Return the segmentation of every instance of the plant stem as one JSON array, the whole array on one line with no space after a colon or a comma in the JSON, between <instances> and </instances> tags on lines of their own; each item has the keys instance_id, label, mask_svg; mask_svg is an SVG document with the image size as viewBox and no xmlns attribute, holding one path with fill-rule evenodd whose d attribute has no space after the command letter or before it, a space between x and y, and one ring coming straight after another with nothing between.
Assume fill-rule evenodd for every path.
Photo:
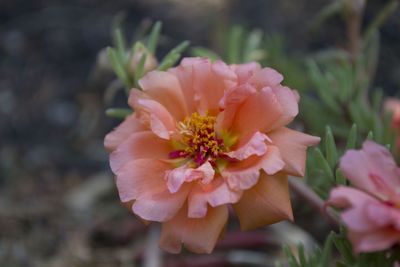
<instances>
[{"instance_id":1,"label":"plant stem","mask_svg":"<svg viewBox=\"0 0 400 267\"><path fill-rule=\"evenodd\" d=\"M309 187L300 179L295 177L289 177L289 185L292 190L300 197L308 203L310 204L310 206L319 212L325 217L326 217L331 224L335 226L340 226L339 220L334 212L332 208L326 207L325 202Z\"/></svg>"}]
</instances>

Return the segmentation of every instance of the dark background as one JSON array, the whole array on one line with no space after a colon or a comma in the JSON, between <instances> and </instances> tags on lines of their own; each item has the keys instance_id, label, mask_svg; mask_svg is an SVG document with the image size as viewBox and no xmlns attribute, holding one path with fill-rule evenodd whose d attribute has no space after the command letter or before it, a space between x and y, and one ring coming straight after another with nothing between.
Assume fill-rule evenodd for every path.
<instances>
[{"instance_id":1,"label":"dark background","mask_svg":"<svg viewBox=\"0 0 400 267\"><path fill-rule=\"evenodd\" d=\"M206 1L162 0L123 1L119 0L56 0L52 1L18 0L0 0L0 266L129 266L135 259L132 251L139 255L137 243L142 241L144 227L124 210L119 204L108 167L107 156L102 144L104 136L119 121L105 117L104 92L113 74L99 74L96 64L97 54L101 49L111 44L111 29L117 15L124 16L123 29L127 36L131 36L136 28L145 20L151 21L162 20L164 24L158 52L160 56L182 40L190 40L192 44L214 47L218 38L216 28L231 23L238 23L250 28L260 28L269 33L279 33L285 37L288 52L304 55L329 47L345 47L344 24L340 17L332 18L316 31L309 30L312 19L325 3L316 0L288 1L261 0L247 1L210 0ZM386 23L381 31L381 51L375 85L382 87L390 95L395 95L400 89L400 13L399 9ZM368 1L365 17L366 24L385 1Z\"/></svg>"}]
</instances>

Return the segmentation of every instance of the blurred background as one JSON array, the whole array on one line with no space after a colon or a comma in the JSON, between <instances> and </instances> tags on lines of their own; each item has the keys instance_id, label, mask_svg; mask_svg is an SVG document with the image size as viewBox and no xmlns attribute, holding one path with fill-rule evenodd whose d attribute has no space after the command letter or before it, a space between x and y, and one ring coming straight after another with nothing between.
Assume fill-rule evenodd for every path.
<instances>
[{"instance_id":1,"label":"blurred background","mask_svg":"<svg viewBox=\"0 0 400 267\"><path fill-rule=\"evenodd\" d=\"M216 253L204 256L185 254L179 256L161 255L152 244L157 241L157 228L151 231L120 205L103 144L104 135L121 121L105 117L105 109L113 105L125 106L123 91L117 93L114 99L108 101L104 94L115 76L102 65L100 51L112 43L111 32L117 22L127 37L159 19L164 23L156 56L160 57L183 40L189 40L194 47L201 46L223 53L224 33L232 24L241 25L247 29L261 29L269 39L279 40L279 51L294 58L305 58L310 54L322 49L346 47L346 27L341 16L333 16L322 23L318 23L318 14L331 1L304 0L294 1L254 0L250 1L228 0L112 0L0 0L0 267L28 266L86 266L272 266L281 255L280 247L283 242L304 242L312 247L330 228L318 218L306 217L307 207L296 207L297 221L307 229L312 229L311 235L288 223L261 230L245 236L238 232L236 222L228 227L232 230L219 245ZM373 86L384 88L387 95L397 95L400 88L400 9L396 10L385 22L380 31L380 47L377 68ZM369 0L365 8L362 24L369 22L388 1ZM151 262L148 255L160 257L164 263ZM307 86L307 82L296 80L289 85ZM303 77L297 67L292 77Z\"/></svg>"}]
</instances>

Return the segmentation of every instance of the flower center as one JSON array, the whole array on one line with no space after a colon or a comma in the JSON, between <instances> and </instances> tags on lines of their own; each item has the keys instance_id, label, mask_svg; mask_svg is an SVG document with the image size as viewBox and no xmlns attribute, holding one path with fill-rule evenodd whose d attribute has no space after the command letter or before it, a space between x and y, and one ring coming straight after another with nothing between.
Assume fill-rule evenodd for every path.
<instances>
[{"instance_id":1,"label":"flower center","mask_svg":"<svg viewBox=\"0 0 400 267\"><path fill-rule=\"evenodd\" d=\"M223 140L218 137L214 129L214 125L216 121L216 117L207 114L203 116L196 112L187 117L179 123L178 127L181 138L180 143L182 149L176 150L170 153L170 158L191 158L198 167L208 160L212 163L217 158L220 153L225 151Z\"/></svg>"}]
</instances>

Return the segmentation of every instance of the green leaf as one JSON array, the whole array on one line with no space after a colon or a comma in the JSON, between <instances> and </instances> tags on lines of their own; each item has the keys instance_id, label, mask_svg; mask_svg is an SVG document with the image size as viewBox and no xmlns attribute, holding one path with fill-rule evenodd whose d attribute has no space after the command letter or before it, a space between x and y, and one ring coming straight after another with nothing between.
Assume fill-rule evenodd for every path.
<instances>
[{"instance_id":1,"label":"green leaf","mask_svg":"<svg viewBox=\"0 0 400 267\"><path fill-rule=\"evenodd\" d=\"M106 110L106 115L110 117L116 118L123 119L128 116L132 114L133 111L131 109L115 108L110 108Z\"/></svg>"},{"instance_id":2,"label":"green leaf","mask_svg":"<svg viewBox=\"0 0 400 267\"><path fill-rule=\"evenodd\" d=\"M157 69L160 70L165 70L171 67L180 59L181 55L182 52L189 46L190 42L188 41L184 41L170 51L163 59L159 65Z\"/></svg>"},{"instance_id":3,"label":"green leaf","mask_svg":"<svg viewBox=\"0 0 400 267\"><path fill-rule=\"evenodd\" d=\"M113 36L116 49L116 51L119 61L125 65L126 61L126 41L120 28L116 28L114 32L114 36Z\"/></svg>"},{"instance_id":4,"label":"green leaf","mask_svg":"<svg viewBox=\"0 0 400 267\"><path fill-rule=\"evenodd\" d=\"M108 50L107 48L109 58L114 71L118 78L121 80L125 87L127 94L129 94L129 91L132 85L132 83L125 69L123 62L120 61L115 50L115 49L109 47Z\"/></svg>"},{"instance_id":5,"label":"green leaf","mask_svg":"<svg viewBox=\"0 0 400 267\"><path fill-rule=\"evenodd\" d=\"M345 185L347 184L347 180L346 179L341 172L339 168L335 171L336 184L341 185Z\"/></svg>"},{"instance_id":6,"label":"green leaf","mask_svg":"<svg viewBox=\"0 0 400 267\"><path fill-rule=\"evenodd\" d=\"M137 87L139 87L138 82L143 76L145 71L145 63L148 55L146 54L148 53L144 53L141 58L134 74L134 79L136 88Z\"/></svg>"},{"instance_id":7,"label":"green leaf","mask_svg":"<svg viewBox=\"0 0 400 267\"><path fill-rule=\"evenodd\" d=\"M184 50L186 50L190 44L190 42L186 40L182 42L171 50L167 55L168 58L168 54L176 54L184 52Z\"/></svg>"},{"instance_id":8,"label":"green leaf","mask_svg":"<svg viewBox=\"0 0 400 267\"><path fill-rule=\"evenodd\" d=\"M321 169L326 176L332 180L330 181L334 181L334 178L332 170L329 165L329 164L323 155L320 149L315 147L314 152L315 159Z\"/></svg>"},{"instance_id":9,"label":"green leaf","mask_svg":"<svg viewBox=\"0 0 400 267\"><path fill-rule=\"evenodd\" d=\"M300 266L307 266L307 262L304 250L304 248L303 244L299 244L298 247L298 259L299 257Z\"/></svg>"},{"instance_id":10,"label":"green leaf","mask_svg":"<svg viewBox=\"0 0 400 267\"><path fill-rule=\"evenodd\" d=\"M156 49L162 26L162 23L159 21L157 21L152 28L147 44L147 48L151 54L155 54Z\"/></svg>"},{"instance_id":11,"label":"green leaf","mask_svg":"<svg viewBox=\"0 0 400 267\"><path fill-rule=\"evenodd\" d=\"M334 232L331 232L325 242L324 245L322 252L322 254L320 260L320 266L322 267L329 266L331 261L332 249L333 241L335 234Z\"/></svg>"},{"instance_id":12,"label":"green leaf","mask_svg":"<svg viewBox=\"0 0 400 267\"><path fill-rule=\"evenodd\" d=\"M243 35L243 28L239 26L233 26L231 29L229 36L228 49L228 53L227 57L228 61L230 64L234 64L241 63L242 61L240 53L242 37Z\"/></svg>"},{"instance_id":13,"label":"green leaf","mask_svg":"<svg viewBox=\"0 0 400 267\"><path fill-rule=\"evenodd\" d=\"M332 132L331 128L328 126L326 126L325 145L326 157L330 167L333 168L334 168L338 160L338 155L336 146L334 138Z\"/></svg>"},{"instance_id":14,"label":"green leaf","mask_svg":"<svg viewBox=\"0 0 400 267\"><path fill-rule=\"evenodd\" d=\"M296 259L292 253L290 249L287 245L284 245L283 248L284 252L286 256L290 267L301 267L298 264Z\"/></svg>"},{"instance_id":15,"label":"green leaf","mask_svg":"<svg viewBox=\"0 0 400 267\"><path fill-rule=\"evenodd\" d=\"M383 90L381 89L377 89L373 91L372 96L372 107L375 112L379 112L382 104L383 96Z\"/></svg>"},{"instance_id":16,"label":"green leaf","mask_svg":"<svg viewBox=\"0 0 400 267\"><path fill-rule=\"evenodd\" d=\"M157 68L157 70L164 71L170 68L178 61L181 56L180 54L172 54L168 59L164 59L159 65Z\"/></svg>"},{"instance_id":17,"label":"green leaf","mask_svg":"<svg viewBox=\"0 0 400 267\"><path fill-rule=\"evenodd\" d=\"M347 138L346 149L346 150L355 148L356 147L357 135L357 125L355 124L353 124L350 130Z\"/></svg>"}]
</instances>

